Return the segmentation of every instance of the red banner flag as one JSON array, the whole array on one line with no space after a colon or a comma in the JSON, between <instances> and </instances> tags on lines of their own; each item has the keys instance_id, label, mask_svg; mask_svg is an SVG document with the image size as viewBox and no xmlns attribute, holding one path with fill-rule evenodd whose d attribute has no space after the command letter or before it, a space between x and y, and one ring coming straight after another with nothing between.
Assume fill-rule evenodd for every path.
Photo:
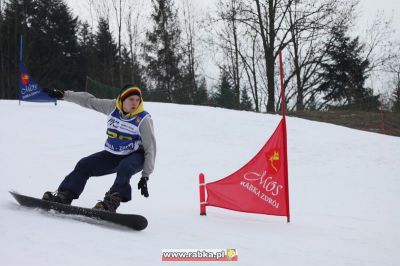
<instances>
[{"instance_id":1,"label":"red banner flag","mask_svg":"<svg viewBox=\"0 0 400 266\"><path fill-rule=\"evenodd\" d=\"M207 198L205 205L224 208L238 211L281 216L287 216L289 222L289 203L288 182L287 159L286 136L286 125L285 118L282 118L274 133L260 151L249 162L236 172L218 181L206 184Z\"/></svg>"}]
</instances>

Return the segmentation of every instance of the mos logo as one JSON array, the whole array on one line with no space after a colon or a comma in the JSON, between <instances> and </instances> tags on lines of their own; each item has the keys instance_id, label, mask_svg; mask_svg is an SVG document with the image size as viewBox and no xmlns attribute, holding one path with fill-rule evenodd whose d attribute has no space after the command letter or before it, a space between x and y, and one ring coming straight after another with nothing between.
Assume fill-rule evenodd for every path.
<instances>
[{"instance_id":1,"label":"mos logo","mask_svg":"<svg viewBox=\"0 0 400 266\"><path fill-rule=\"evenodd\" d=\"M267 166L268 172L275 174L279 171L281 165L279 149L272 149L266 153L267 162Z\"/></svg>"},{"instance_id":2,"label":"mos logo","mask_svg":"<svg viewBox=\"0 0 400 266\"><path fill-rule=\"evenodd\" d=\"M29 83L30 79L28 74L26 73L21 73L21 78L20 76L21 80L21 84L24 84L22 85L27 86Z\"/></svg>"}]
</instances>

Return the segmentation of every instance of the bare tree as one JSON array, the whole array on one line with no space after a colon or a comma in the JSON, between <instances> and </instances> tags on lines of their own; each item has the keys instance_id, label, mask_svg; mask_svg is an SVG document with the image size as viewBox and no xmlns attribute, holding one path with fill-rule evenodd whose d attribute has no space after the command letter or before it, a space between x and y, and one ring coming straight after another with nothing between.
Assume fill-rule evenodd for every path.
<instances>
[{"instance_id":1,"label":"bare tree","mask_svg":"<svg viewBox=\"0 0 400 266\"><path fill-rule=\"evenodd\" d=\"M110 9L109 2L106 0L89 0L90 11L93 9L96 15L97 22L105 21L108 26L110 26ZM108 72L110 78L109 85L113 86L117 85L115 83L115 64L113 56L110 50L110 52L107 56L106 61L107 61L109 65L106 70L103 70Z\"/></svg>"},{"instance_id":2,"label":"bare tree","mask_svg":"<svg viewBox=\"0 0 400 266\"><path fill-rule=\"evenodd\" d=\"M238 14L240 11L240 0L231 0L227 15L228 25L230 26L233 40L232 47L234 49L230 49L232 63L233 69L233 77L234 87L235 101L238 106L240 105L240 80L241 78L239 72L240 72L239 67L239 54L238 31Z\"/></svg>"},{"instance_id":3,"label":"bare tree","mask_svg":"<svg viewBox=\"0 0 400 266\"><path fill-rule=\"evenodd\" d=\"M248 11L258 23L256 31L260 34L262 42L266 69L268 99L267 102L267 112L271 113L275 113L275 61L278 55L278 50L285 48L288 43L287 38L290 32L290 29L284 29L283 26L284 19L288 12L290 7L294 2L294 0L266 0L262 2L259 0L254 0L255 8ZM281 32L281 37L278 39L279 32Z\"/></svg>"},{"instance_id":4,"label":"bare tree","mask_svg":"<svg viewBox=\"0 0 400 266\"><path fill-rule=\"evenodd\" d=\"M239 50L240 57L243 64L243 68L247 78L247 84L250 89L251 93L255 106L255 111L260 113L261 109L261 102L262 96L260 91L262 86L259 83L260 78L259 77L260 64L262 61L262 50L260 47L259 37L257 32L247 29L244 34L245 40L243 44L243 49Z\"/></svg>"},{"instance_id":5,"label":"bare tree","mask_svg":"<svg viewBox=\"0 0 400 266\"><path fill-rule=\"evenodd\" d=\"M240 54L239 27L243 1L241 0L234 0L224 1L220 0L217 4L218 9L217 12L217 18L212 19L212 27L216 29L215 33L218 37L217 45L220 47L224 56L224 62L219 64L219 67L227 66L229 74L233 83L235 105L239 108L240 102L240 88L241 84L242 70L240 59Z\"/></svg>"},{"instance_id":6,"label":"bare tree","mask_svg":"<svg viewBox=\"0 0 400 266\"><path fill-rule=\"evenodd\" d=\"M362 39L365 44L366 48L365 54L365 58L371 63L369 67L369 71L382 70L384 69L385 63L396 57L396 49L398 48L398 44L394 43L392 36L395 31L392 27L392 19L387 17L383 11L378 11L374 19L371 24L367 26L366 32Z\"/></svg>"},{"instance_id":7,"label":"bare tree","mask_svg":"<svg viewBox=\"0 0 400 266\"><path fill-rule=\"evenodd\" d=\"M127 13L125 19L125 23L127 30L129 51L130 55L131 65L131 82L137 85L140 81L136 78L138 69L135 68L138 62L138 50L140 46L140 34L141 22L143 14L142 10L144 5L143 4L143 0L129 0L128 3Z\"/></svg>"},{"instance_id":8,"label":"bare tree","mask_svg":"<svg viewBox=\"0 0 400 266\"><path fill-rule=\"evenodd\" d=\"M193 4L192 0L182 0L183 28L184 37L185 41L185 54L187 58L187 66L188 74L190 79L189 90L189 97L191 102L194 103L194 91L197 87L196 74L195 43L194 45L195 37L195 21L194 17Z\"/></svg>"},{"instance_id":9,"label":"bare tree","mask_svg":"<svg viewBox=\"0 0 400 266\"><path fill-rule=\"evenodd\" d=\"M223 40L232 47L230 50L234 52L229 57L233 59L231 65L235 66L233 73L233 80L237 89L240 85L240 57L244 65L244 71L248 71L252 72L252 86L253 99L256 98L256 109L258 105L258 91L258 87L253 87L257 82L256 72L254 68L250 70L250 60L246 59L246 52L242 52L241 44L238 40L238 32L244 28L248 28L244 32L255 32L260 39L252 37L249 39L254 41L251 50L257 47L255 40L261 44L264 66L260 65L258 70L263 69L264 73L260 76L261 86L265 85L267 98L266 105L267 112L275 112L275 60L278 55L278 50L287 46L289 42L289 37L290 29L284 27L284 21L290 7L294 2L294 0L266 0L262 1L258 0L244 0L238 1L233 0L228 3L231 4L231 8L224 8L228 11L219 16L229 22L230 22L226 37ZM255 66L256 59L254 50L253 57ZM248 80L251 73L246 72Z\"/></svg>"},{"instance_id":10,"label":"bare tree","mask_svg":"<svg viewBox=\"0 0 400 266\"><path fill-rule=\"evenodd\" d=\"M394 43L395 49L394 49L392 57L388 60L384 62L384 71L385 73L390 75L391 76L390 85L391 96L390 98L392 106L392 111L399 112L400 112L400 43Z\"/></svg>"},{"instance_id":11,"label":"bare tree","mask_svg":"<svg viewBox=\"0 0 400 266\"><path fill-rule=\"evenodd\" d=\"M234 95L233 99L235 108L240 106L240 92L241 80L243 73L240 56L240 46L241 38L239 18L241 15L241 6L244 0L233 0L225 1L221 0L217 2L217 8L215 16L209 14L204 22L211 37L207 41L215 55L213 58L216 62L216 64L221 71L223 69L229 77L230 82L232 82Z\"/></svg>"},{"instance_id":12,"label":"bare tree","mask_svg":"<svg viewBox=\"0 0 400 266\"><path fill-rule=\"evenodd\" d=\"M105 19L109 24L110 20L110 8L107 0L89 0L89 7L91 12L92 8L96 14L97 19L101 18Z\"/></svg>"},{"instance_id":13,"label":"bare tree","mask_svg":"<svg viewBox=\"0 0 400 266\"><path fill-rule=\"evenodd\" d=\"M117 58L118 62L117 63L118 67L119 79L119 86L122 86L123 81L122 60L122 52L121 54L122 46L121 38L122 36L122 27L123 13L125 9L126 0L112 0L112 5L114 10L114 14L118 32L118 37L117 35L118 41L117 45L118 47L118 54Z\"/></svg>"},{"instance_id":14,"label":"bare tree","mask_svg":"<svg viewBox=\"0 0 400 266\"><path fill-rule=\"evenodd\" d=\"M290 72L286 75L285 86L285 90L289 84L293 84L292 88L289 88L287 100L291 100L292 97L296 96L296 103L293 107L298 111L302 111L308 103L314 104L317 92L315 90L316 86L320 81L319 69L321 64L326 58L326 50L332 40L330 33L331 28L340 25L348 25L352 20L354 11L359 1L327 0L307 0L303 1L295 1L293 5L289 7L288 15L285 23L290 30L291 40L288 47L289 60L291 67ZM291 79L295 79L293 83Z\"/></svg>"},{"instance_id":15,"label":"bare tree","mask_svg":"<svg viewBox=\"0 0 400 266\"><path fill-rule=\"evenodd\" d=\"M296 106L292 107L302 111L307 104L314 104L318 99L318 95L315 89L320 80L319 72L321 62L326 59L326 48L330 42L330 29L335 26L352 22L353 13L358 0L347 1L343 0L307 0L303 1L293 0L232 0L230 1L220 1L218 15L213 24L216 34L219 46L226 55L224 59L228 62L229 69L236 90L243 83L250 88L257 111L261 111L261 106L264 101L267 112L274 112L279 106L279 93L276 97L276 92L279 88L276 78L277 72L275 65L279 49L290 48L285 50L290 62L289 67L286 67L285 80L286 100L289 101L295 97Z\"/></svg>"},{"instance_id":16,"label":"bare tree","mask_svg":"<svg viewBox=\"0 0 400 266\"><path fill-rule=\"evenodd\" d=\"M385 94L385 92L381 92L379 87L386 86L393 88L392 93L397 91L399 93L398 87L400 83L399 73L400 71L399 63L400 59L400 45L399 40L395 40L394 35L395 30L392 25L392 18L388 17L383 11L378 11L375 17L370 24L366 26L366 30L364 35L361 35L361 39L365 45L365 52L364 59L369 61L370 65L366 72L369 74L369 80L374 90L379 92L380 96L380 101L382 105L386 105L385 108L389 110L389 106L392 102L389 100L390 96Z\"/></svg>"}]
</instances>

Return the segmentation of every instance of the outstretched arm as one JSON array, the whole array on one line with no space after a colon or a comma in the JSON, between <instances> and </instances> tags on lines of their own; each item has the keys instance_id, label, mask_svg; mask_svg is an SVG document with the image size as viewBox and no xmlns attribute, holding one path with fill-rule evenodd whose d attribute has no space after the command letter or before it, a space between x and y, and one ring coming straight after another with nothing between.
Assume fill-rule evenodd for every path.
<instances>
[{"instance_id":1,"label":"outstretched arm","mask_svg":"<svg viewBox=\"0 0 400 266\"><path fill-rule=\"evenodd\" d=\"M112 112L116 105L115 100L111 99L99 99L92 95L92 94L85 92L81 92L65 91L64 94L64 100L75 103L83 107L89 108L105 114L108 114Z\"/></svg>"},{"instance_id":2,"label":"outstretched arm","mask_svg":"<svg viewBox=\"0 0 400 266\"><path fill-rule=\"evenodd\" d=\"M55 98L60 100L63 99L67 101L75 103L83 107L91 109L108 115L108 114L112 112L116 106L115 100L109 99L99 99L89 93L83 92L65 91L57 89L51 88L43 88L43 92L45 92L50 97Z\"/></svg>"}]
</instances>

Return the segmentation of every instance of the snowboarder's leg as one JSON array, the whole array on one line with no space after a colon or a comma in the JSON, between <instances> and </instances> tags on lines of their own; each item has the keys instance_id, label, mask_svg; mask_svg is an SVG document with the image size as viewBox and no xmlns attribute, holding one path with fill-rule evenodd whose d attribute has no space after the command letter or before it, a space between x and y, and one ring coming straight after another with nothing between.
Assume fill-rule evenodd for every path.
<instances>
[{"instance_id":1,"label":"snowboarder's leg","mask_svg":"<svg viewBox=\"0 0 400 266\"><path fill-rule=\"evenodd\" d=\"M122 160L120 162L117 168L117 175L115 181L113 185L110 189L109 193L113 193L118 192L121 198L121 202L126 202L131 200L131 191L130 180L133 175L137 173L143 169L144 159L144 151L137 151L127 156Z\"/></svg>"},{"instance_id":2,"label":"snowboarder's leg","mask_svg":"<svg viewBox=\"0 0 400 266\"><path fill-rule=\"evenodd\" d=\"M68 190L73 194L73 198L77 199L82 192L85 186L88 179L93 176L100 176L115 173L120 162L123 157L121 156L115 155L106 151L103 151L96 153L82 159L78 162L74 170L68 175L65 178L59 187L59 190Z\"/></svg>"}]
</instances>

